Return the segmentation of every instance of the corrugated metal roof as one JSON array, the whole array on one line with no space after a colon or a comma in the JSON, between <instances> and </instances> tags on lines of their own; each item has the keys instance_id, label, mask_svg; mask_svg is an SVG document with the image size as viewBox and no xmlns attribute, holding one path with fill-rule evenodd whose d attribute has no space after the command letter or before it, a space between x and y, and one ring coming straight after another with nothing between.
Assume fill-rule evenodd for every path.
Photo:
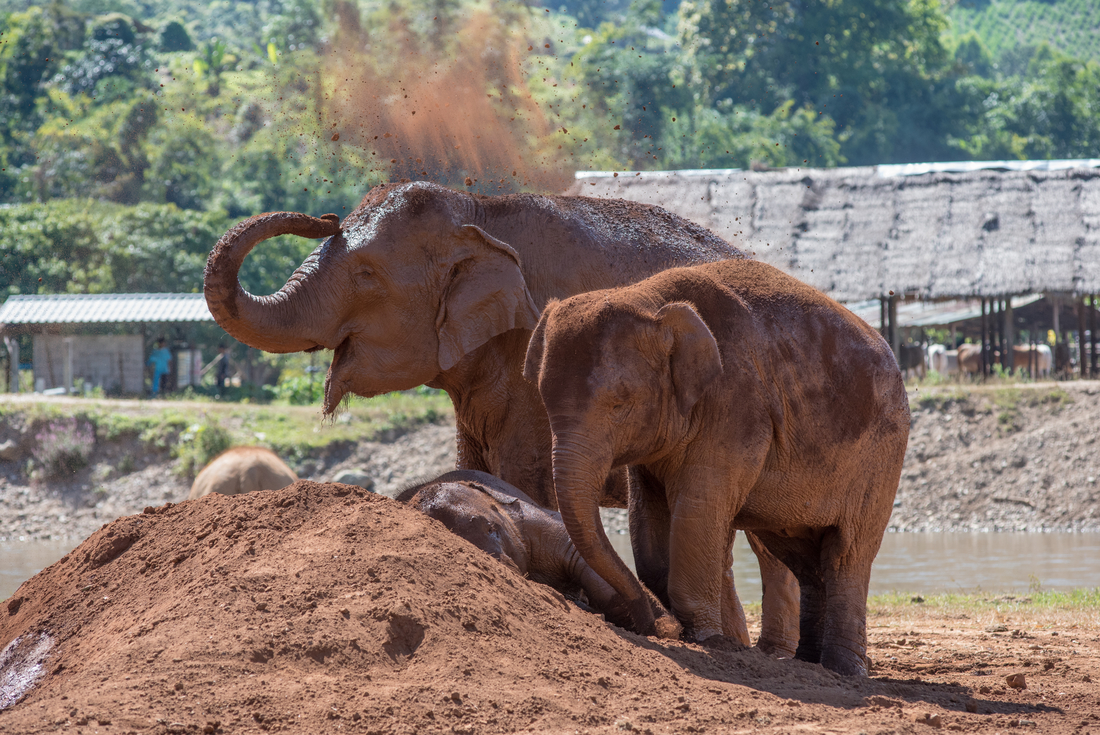
<instances>
[{"instance_id":1,"label":"corrugated metal roof","mask_svg":"<svg viewBox=\"0 0 1100 735\"><path fill-rule=\"evenodd\" d=\"M0 325L169 322L213 321L203 294L74 294L52 295L12 295L0 308Z\"/></svg>"},{"instance_id":2,"label":"corrugated metal roof","mask_svg":"<svg viewBox=\"0 0 1100 735\"><path fill-rule=\"evenodd\" d=\"M897 321L899 327L940 327L981 317L981 302L977 300L949 300L937 302L924 301L902 302L897 305ZM875 329L881 328L881 302L877 299L846 303L845 306ZM1043 294L1029 294L1022 296L1012 297L1011 302L1014 309L1033 303L1043 298Z\"/></svg>"}]
</instances>

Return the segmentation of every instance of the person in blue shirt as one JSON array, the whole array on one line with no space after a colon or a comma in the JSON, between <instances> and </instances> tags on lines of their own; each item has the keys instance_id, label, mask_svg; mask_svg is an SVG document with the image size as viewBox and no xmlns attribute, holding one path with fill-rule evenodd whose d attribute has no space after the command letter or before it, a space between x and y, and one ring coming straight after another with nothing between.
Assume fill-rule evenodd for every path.
<instances>
[{"instance_id":1,"label":"person in blue shirt","mask_svg":"<svg viewBox=\"0 0 1100 735\"><path fill-rule=\"evenodd\" d=\"M163 337L156 341L157 348L151 354L147 362L148 365L152 365L154 369L154 373L152 387L152 396L158 396L161 384L161 380L164 375L168 374L171 361L171 353L166 346L166 341Z\"/></svg>"}]
</instances>

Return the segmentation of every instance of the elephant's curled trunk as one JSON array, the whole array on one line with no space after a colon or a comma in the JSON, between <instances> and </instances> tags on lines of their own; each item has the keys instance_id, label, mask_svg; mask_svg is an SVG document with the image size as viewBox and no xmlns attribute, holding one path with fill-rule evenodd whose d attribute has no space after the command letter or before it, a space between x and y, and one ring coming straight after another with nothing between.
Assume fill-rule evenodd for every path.
<instances>
[{"instance_id":1,"label":"elephant's curled trunk","mask_svg":"<svg viewBox=\"0 0 1100 735\"><path fill-rule=\"evenodd\" d=\"M305 328L308 311L295 302L302 292L302 279L316 266L314 255L307 260L278 292L269 296L256 296L243 289L238 278L239 270L245 258L255 245L268 238L288 234L315 239L337 235L340 230L338 216L330 213L318 218L295 212L273 212L254 216L238 224L220 238L208 259L204 274L204 292L209 309L216 322L237 340L264 351L281 353L307 350L317 346L317 342L309 339Z\"/></svg>"}]
</instances>

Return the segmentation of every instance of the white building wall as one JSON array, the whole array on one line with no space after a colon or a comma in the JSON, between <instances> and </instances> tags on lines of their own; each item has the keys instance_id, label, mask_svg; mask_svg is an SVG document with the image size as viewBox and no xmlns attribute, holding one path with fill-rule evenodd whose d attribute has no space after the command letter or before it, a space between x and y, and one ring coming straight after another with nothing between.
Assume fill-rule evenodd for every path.
<instances>
[{"instance_id":1,"label":"white building wall","mask_svg":"<svg viewBox=\"0 0 1100 735\"><path fill-rule=\"evenodd\" d=\"M141 394L144 390L144 358L143 341L141 335L79 335L70 337L36 334L33 341L33 359L35 383L47 389L64 387L66 352L65 340L72 340L72 376L74 380L83 379L86 385L101 387L108 392L121 392L125 394Z\"/></svg>"}]
</instances>

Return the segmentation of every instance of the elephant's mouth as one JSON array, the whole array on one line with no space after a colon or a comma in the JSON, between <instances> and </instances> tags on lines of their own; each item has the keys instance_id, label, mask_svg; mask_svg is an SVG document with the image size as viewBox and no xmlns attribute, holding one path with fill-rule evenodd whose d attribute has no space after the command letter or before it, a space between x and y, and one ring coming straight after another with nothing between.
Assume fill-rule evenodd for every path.
<instances>
[{"instance_id":1,"label":"elephant's mouth","mask_svg":"<svg viewBox=\"0 0 1100 735\"><path fill-rule=\"evenodd\" d=\"M344 339L334 350L333 358L326 376L324 392L323 412L325 416L332 416L336 411L340 403L350 391L348 373L354 362L353 356L354 350L351 345L350 337Z\"/></svg>"}]
</instances>

